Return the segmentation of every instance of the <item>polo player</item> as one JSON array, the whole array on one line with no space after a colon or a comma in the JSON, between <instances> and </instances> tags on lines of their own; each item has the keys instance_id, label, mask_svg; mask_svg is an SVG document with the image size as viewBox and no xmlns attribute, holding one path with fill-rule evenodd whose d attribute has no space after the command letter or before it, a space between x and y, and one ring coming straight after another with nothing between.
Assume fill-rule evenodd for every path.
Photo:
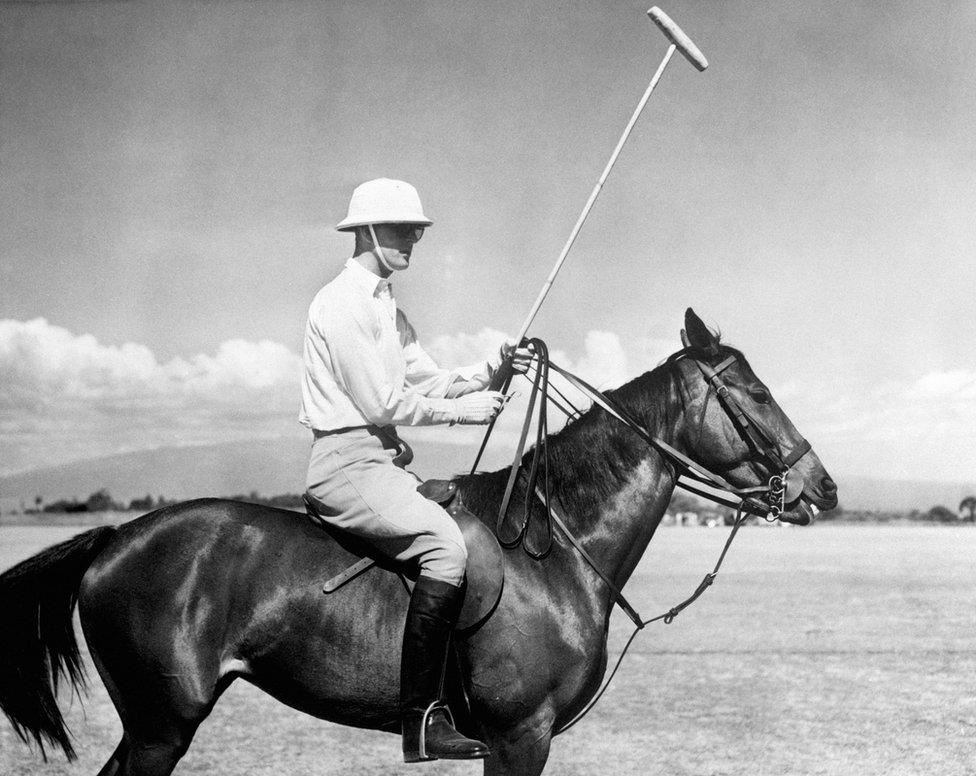
<instances>
[{"instance_id":1,"label":"polo player","mask_svg":"<svg viewBox=\"0 0 976 776\"><path fill-rule=\"evenodd\" d=\"M398 309L390 280L394 272L408 269L414 247L432 221L425 215L416 189L406 182L381 178L361 184L353 191L347 214L336 229L355 233L354 251L341 273L318 292L309 308L303 347L304 372L300 421L314 432L307 479L307 491L324 520L363 539L387 558L419 565L419 576L411 594L402 647L399 687L404 761L483 758L489 754L486 744L462 736L451 724L442 699L442 683L450 637L461 611L467 550L458 525L441 507L419 494L415 477L393 463L405 446L396 433L397 425L488 424L504 406L503 394L486 388L504 358L512 354L521 372L530 352L505 343L494 360L451 371L438 367L421 346L403 311Z\"/></svg>"}]
</instances>

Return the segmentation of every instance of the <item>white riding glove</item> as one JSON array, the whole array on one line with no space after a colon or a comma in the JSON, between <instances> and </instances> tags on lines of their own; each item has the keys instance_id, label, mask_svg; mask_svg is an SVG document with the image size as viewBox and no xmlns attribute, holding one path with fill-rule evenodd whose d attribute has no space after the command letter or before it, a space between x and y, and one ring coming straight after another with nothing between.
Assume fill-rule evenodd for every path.
<instances>
[{"instance_id":1,"label":"white riding glove","mask_svg":"<svg viewBox=\"0 0 976 776\"><path fill-rule=\"evenodd\" d=\"M508 340L500 347L497 359L490 360L488 364L489 373L493 375L508 356L513 356L512 366L513 370L516 374L524 374L527 370L534 356L534 351L524 346L516 346L515 340Z\"/></svg>"},{"instance_id":2,"label":"white riding glove","mask_svg":"<svg viewBox=\"0 0 976 776\"><path fill-rule=\"evenodd\" d=\"M451 422L466 425L479 425L488 424L500 411L505 401L504 395L497 391L490 391L486 390L467 394L454 399L455 411L455 419Z\"/></svg>"}]
</instances>

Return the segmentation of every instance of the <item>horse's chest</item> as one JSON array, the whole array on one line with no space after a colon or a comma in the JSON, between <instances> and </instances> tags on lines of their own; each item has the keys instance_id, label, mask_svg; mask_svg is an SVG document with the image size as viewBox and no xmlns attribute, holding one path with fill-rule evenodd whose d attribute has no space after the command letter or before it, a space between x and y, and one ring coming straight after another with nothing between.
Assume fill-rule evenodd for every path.
<instances>
[{"instance_id":1,"label":"horse's chest","mask_svg":"<svg viewBox=\"0 0 976 776\"><path fill-rule=\"evenodd\" d=\"M465 649L471 694L498 716L509 718L546 701L572 697L589 685L592 676L600 674L606 662L605 642L601 637L601 630L578 611L550 600L551 605L540 609L535 614L518 616L510 611L489 621L490 628Z\"/></svg>"}]
</instances>

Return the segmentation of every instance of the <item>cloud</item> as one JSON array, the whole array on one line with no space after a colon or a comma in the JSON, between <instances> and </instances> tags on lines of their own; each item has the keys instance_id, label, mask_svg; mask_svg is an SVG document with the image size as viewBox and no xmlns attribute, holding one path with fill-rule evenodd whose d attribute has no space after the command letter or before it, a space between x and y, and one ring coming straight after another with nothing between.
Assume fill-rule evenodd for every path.
<instances>
[{"instance_id":1,"label":"cloud","mask_svg":"<svg viewBox=\"0 0 976 776\"><path fill-rule=\"evenodd\" d=\"M592 330L584 336L583 351L574 357L562 349L550 351L550 360L601 390L614 388L636 375L630 366L630 360L618 335L611 332ZM440 335L423 346L440 365L448 367L462 366L482 360L496 354L501 343L514 337L492 328L484 328L475 334ZM496 424L490 445L492 449L514 450L528 406L529 384L522 378L513 382L510 390L517 395L508 405ZM476 449L485 433L485 427L455 427L410 428L409 437L421 441L432 441ZM550 380L579 410L586 410L591 402L558 375L552 372ZM565 417L554 408L549 417L549 430L556 430L564 425ZM499 457L489 455L490 459L499 462Z\"/></svg>"},{"instance_id":2,"label":"cloud","mask_svg":"<svg viewBox=\"0 0 976 776\"><path fill-rule=\"evenodd\" d=\"M610 388L618 386L632 377L628 356L618 334L609 331L591 330L584 337L582 353L575 359L562 349L550 350L551 360L600 388ZM424 343L424 347L438 364L450 368L467 365L496 356L500 345L515 336L486 326L475 334L461 333L450 335L440 335ZM639 350L643 351L644 343L640 343Z\"/></svg>"},{"instance_id":3,"label":"cloud","mask_svg":"<svg viewBox=\"0 0 976 776\"><path fill-rule=\"evenodd\" d=\"M944 372L932 372L916 380L911 389L912 394L921 399L933 398L938 399L961 400L966 401L976 399L976 372L961 369Z\"/></svg>"},{"instance_id":4,"label":"cloud","mask_svg":"<svg viewBox=\"0 0 976 776\"><path fill-rule=\"evenodd\" d=\"M0 471L5 473L70 460L168 444L199 444L280 433L296 425L301 367L300 358L278 342L231 340L221 344L214 355L202 354L160 362L149 348L139 344L105 345L89 334L78 335L40 318L25 322L0 320L0 436L2 455Z\"/></svg>"},{"instance_id":5,"label":"cloud","mask_svg":"<svg viewBox=\"0 0 976 776\"><path fill-rule=\"evenodd\" d=\"M160 360L148 347L135 343L108 346L89 334L77 334L40 318L28 321L0 320L0 474L87 458L166 445L193 445L304 432L297 424L301 368L301 358L280 343L265 340L254 343L238 339L222 342L214 353ZM572 355L560 350L551 355L556 362L601 388L615 387L630 376L627 355L618 335L610 332L592 331L585 336L581 353ZM437 362L448 367L471 364L495 355L507 334L486 327L477 332L437 336L424 345ZM527 391L520 380L519 394L498 423L496 443L512 448L527 404ZM484 433L483 427L412 429L413 436L475 447ZM563 418L554 411L550 427L559 428ZM576 397L581 408L589 403ZM563 382L562 390L573 393Z\"/></svg>"},{"instance_id":6,"label":"cloud","mask_svg":"<svg viewBox=\"0 0 976 776\"><path fill-rule=\"evenodd\" d=\"M893 478L972 482L976 474L976 367L903 376L885 383L874 383L859 375L816 382L792 378L771 386L774 396L803 435L810 439L829 471ZM625 340L613 332L591 330L585 335L580 352L551 351L552 360L601 389L613 388L650 369L676 349L672 340L644 338ZM491 353L505 335L486 328L477 334L438 337L434 348L454 366ZM523 394L510 404L500 419L490 448L511 450L517 438L526 406L527 385L521 380L513 385ZM483 427L412 429L409 434L473 448L482 440ZM552 381L582 409L590 404L558 377ZM556 429L562 425L562 416L553 410L549 428Z\"/></svg>"},{"instance_id":7,"label":"cloud","mask_svg":"<svg viewBox=\"0 0 976 776\"><path fill-rule=\"evenodd\" d=\"M605 390L617 387L637 375L631 374L628 357L618 335L608 331L591 330L584 336L584 352L574 361L560 351L553 353L552 358L558 365L579 376L599 390Z\"/></svg>"},{"instance_id":8,"label":"cloud","mask_svg":"<svg viewBox=\"0 0 976 776\"><path fill-rule=\"evenodd\" d=\"M515 337L490 327L485 327L475 334L461 333L450 335L439 335L422 343L424 348L438 364L446 368L454 368L469 365L496 356L502 343Z\"/></svg>"},{"instance_id":9,"label":"cloud","mask_svg":"<svg viewBox=\"0 0 976 776\"><path fill-rule=\"evenodd\" d=\"M957 369L950 371L935 371L878 384L856 377L815 384L802 384L792 381L782 386L772 386L773 394L801 432L808 437L828 468L852 473L894 478L948 481L971 481L976 478L976 369Z\"/></svg>"},{"instance_id":10,"label":"cloud","mask_svg":"<svg viewBox=\"0 0 976 776\"><path fill-rule=\"evenodd\" d=\"M138 343L108 345L87 334L77 334L42 319L26 321L0 320L0 474L134 450L306 434L297 422L302 359L279 342L234 339L220 344L214 352L160 361L150 349ZM971 481L976 475L976 367L911 375L879 384L857 375L819 382L791 379L772 386L773 394L801 432L810 439L829 471L898 478ZM611 389L649 369L674 348L667 341L622 338L612 331L588 331L577 350L559 349L551 353L553 361L601 389ZM438 336L424 345L443 366L467 365L494 355L506 334L486 327L477 332ZM527 382L518 379L512 387L520 393L501 416L491 445L496 463L512 453L527 405ZM411 428L409 438L459 445L465 456L479 445L485 427ZM583 410L590 404L555 375L552 381ZM554 430L563 424L562 414L553 409L549 427Z\"/></svg>"},{"instance_id":11,"label":"cloud","mask_svg":"<svg viewBox=\"0 0 976 776\"><path fill-rule=\"evenodd\" d=\"M214 356L200 354L188 360L179 357L161 364L147 347L132 343L114 346L100 344L92 335L76 335L41 318L25 322L9 320L0 321L0 371L5 376L0 391L0 406L9 409L28 409L43 405L54 411L82 403L89 409L122 405L151 407L163 400L172 405L203 400L217 404L233 403L247 397L297 385L301 367L300 359L282 345L268 341L254 343L238 340L223 342Z\"/></svg>"}]
</instances>

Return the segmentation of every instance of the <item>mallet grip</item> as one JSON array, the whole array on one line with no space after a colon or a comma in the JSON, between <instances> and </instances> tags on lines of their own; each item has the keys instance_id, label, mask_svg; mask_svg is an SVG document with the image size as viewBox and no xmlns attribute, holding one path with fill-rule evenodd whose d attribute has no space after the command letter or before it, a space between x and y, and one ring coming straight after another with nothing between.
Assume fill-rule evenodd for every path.
<instances>
[{"instance_id":1,"label":"mallet grip","mask_svg":"<svg viewBox=\"0 0 976 776\"><path fill-rule=\"evenodd\" d=\"M701 52L691 40L671 18L659 8L655 6L647 11L648 16L656 23L665 35L688 60L700 71L704 71L708 67L708 62Z\"/></svg>"}]
</instances>

